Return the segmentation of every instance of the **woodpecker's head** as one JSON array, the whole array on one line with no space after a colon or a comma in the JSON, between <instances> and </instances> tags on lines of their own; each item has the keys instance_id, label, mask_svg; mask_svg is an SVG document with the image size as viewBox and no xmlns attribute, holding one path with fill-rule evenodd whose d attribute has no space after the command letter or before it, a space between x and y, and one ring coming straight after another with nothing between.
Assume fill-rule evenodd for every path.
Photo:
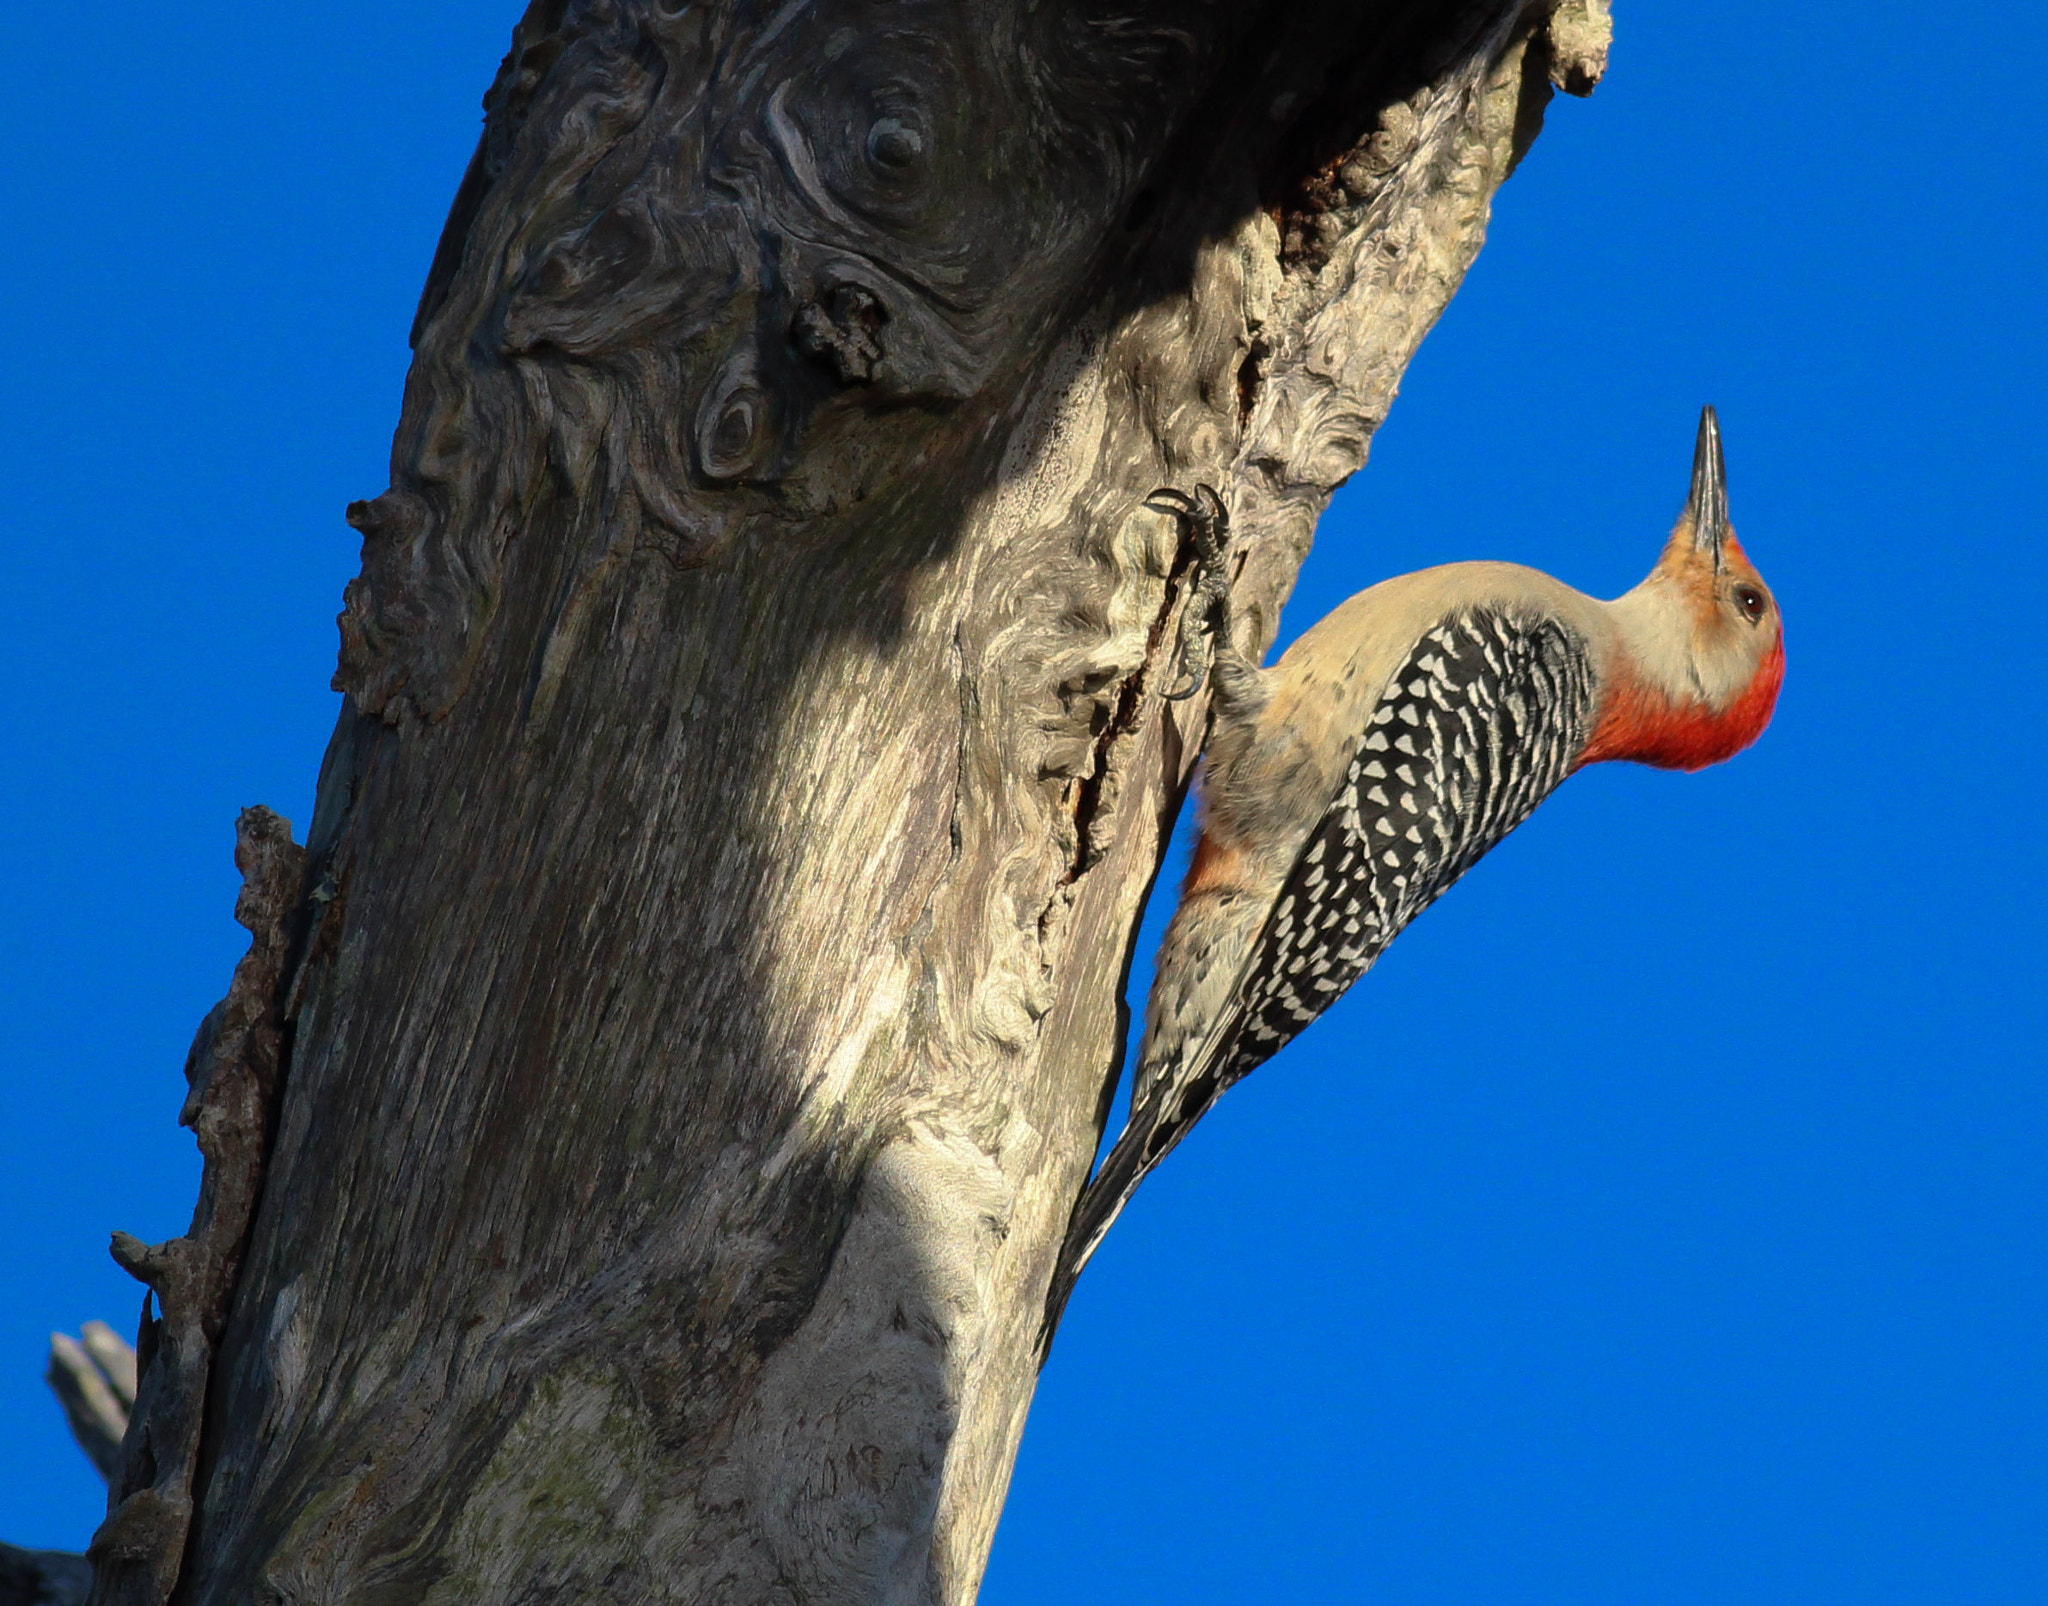
<instances>
[{"instance_id":1,"label":"woodpecker's head","mask_svg":"<svg viewBox=\"0 0 2048 1606\"><path fill-rule=\"evenodd\" d=\"M1610 606L1620 627L1614 655L1607 667L1600 716L1579 764L1627 758L1667 768L1697 769L1731 756L1753 742L1770 722L1784 674L1783 624L1771 592L1745 554L1729 523L1725 467L1717 416L1709 406L1700 417L1690 498L1657 566L1643 583Z\"/></svg>"}]
</instances>

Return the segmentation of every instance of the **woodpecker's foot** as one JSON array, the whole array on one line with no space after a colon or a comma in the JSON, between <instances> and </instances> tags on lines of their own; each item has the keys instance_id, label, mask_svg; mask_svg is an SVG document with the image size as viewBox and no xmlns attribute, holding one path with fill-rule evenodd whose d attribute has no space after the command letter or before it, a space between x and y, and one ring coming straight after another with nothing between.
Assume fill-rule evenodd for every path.
<instances>
[{"instance_id":1,"label":"woodpecker's foot","mask_svg":"<svg viewBox=\"0 0 2048 1606\"><path fill-rule=\"evenodd\" d=\"M1181 632L1181 659L1188 667L1187 682L1167 694L1170 700L1185 700L1207 684L1218 637L1227 638L1230 619L1231 579L1226 565L1229 513L1218 492L1208 484L1198 484L1194 497L1171 487L1158 488L1146 500L1145 506L1174 515L1186 526L1196 548L1196 589L1184 615Z\"/></svg>"}]
</instances>

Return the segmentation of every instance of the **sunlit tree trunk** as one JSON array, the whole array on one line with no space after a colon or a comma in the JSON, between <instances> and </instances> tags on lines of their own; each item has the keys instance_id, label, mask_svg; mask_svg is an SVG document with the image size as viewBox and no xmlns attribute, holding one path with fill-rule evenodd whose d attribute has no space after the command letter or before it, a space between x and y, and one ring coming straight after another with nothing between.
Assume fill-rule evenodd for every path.
<instances>
[{"instance_id":1,"label":"sunlit tree trunk","mask_svg":"<svg viewBox=\"0 0 2048 1606\"><path fill-rule=\"evenodd\" d=\"M1189 557L1174 523L1140 504L1157 485L1216 484L1234 510L1242 645L1263 651L1328 496L1362 461L1405 365L1481 245L1491 195L1535 133L1552 82L1583 93L1605 63L1603 4L1094 0L534 0L487 100L487 125L423 295L389 491L349 510L365 550L342 620L342 714L302 852L273 815L244 816L250 954L194 1050L189 1111L210 1160L192 1236L120 1252L160 1293L110 1516L94 1546L100 1603L641 1601L967 1603L975 1596L1036 1378L1043 1290L1112 1096L1136 922L1201 737L1202 699L1169 704Z\"/></svg>"}]
</instances>

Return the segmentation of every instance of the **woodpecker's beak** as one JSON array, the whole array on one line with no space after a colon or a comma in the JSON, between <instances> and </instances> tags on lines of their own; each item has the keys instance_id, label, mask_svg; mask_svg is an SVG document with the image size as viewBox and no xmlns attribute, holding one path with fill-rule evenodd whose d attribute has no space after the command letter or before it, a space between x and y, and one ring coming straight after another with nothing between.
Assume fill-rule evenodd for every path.
<instances>
[{"instance_id":1,"label":"woodpecker's beak","mask_svg":"<svg viewBox=\"0 0 2048 1606\"><path fill-rule=\"evenodd\" d=\"M1729 529L1725 463L1717 416L1711 404L1703 408L1697 438L1687 514L1692 521L1694 551L1710 553L1715 571L1721 570Z\"/></svg>"}]
</instances>

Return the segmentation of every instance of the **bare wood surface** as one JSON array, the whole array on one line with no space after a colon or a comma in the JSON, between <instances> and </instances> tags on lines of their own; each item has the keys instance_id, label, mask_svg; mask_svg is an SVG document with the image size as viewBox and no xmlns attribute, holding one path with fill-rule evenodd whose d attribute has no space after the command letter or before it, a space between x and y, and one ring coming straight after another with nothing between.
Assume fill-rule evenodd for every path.
<instances>
[{"instance_id":1,"label":"bare wood surface","mask_svg":"<svg viewBox=\"0 0 2048 1606\"><path fill-rule=\"evenodd\" d=\"M1121 989L1139 912L1201 735L1201 701L1168 705L1186 561L1173 522L1139 504L1160 483L1221 486L1242 537L1241 646L1262 653L1330 492L1361 464L1406 363L1482 243L1490 197L1535 133L1551 82L1588 89L1605 57L1604 6L1500 3L1041 5L999 0L767 5L535 0L487 99L487 126L423 296L390 491L350 510L365 547L343 620L345 712L327 757L305 860L267 825L245 903L256 942L194 1057L206 1181L192 1236L123 1255L163 1300L99 1558L96 1601L971 1601L1036 1378L1035 1329L1053 1254L1096 1145L1122 1051Z\"/></svg>"}]
</instances>

